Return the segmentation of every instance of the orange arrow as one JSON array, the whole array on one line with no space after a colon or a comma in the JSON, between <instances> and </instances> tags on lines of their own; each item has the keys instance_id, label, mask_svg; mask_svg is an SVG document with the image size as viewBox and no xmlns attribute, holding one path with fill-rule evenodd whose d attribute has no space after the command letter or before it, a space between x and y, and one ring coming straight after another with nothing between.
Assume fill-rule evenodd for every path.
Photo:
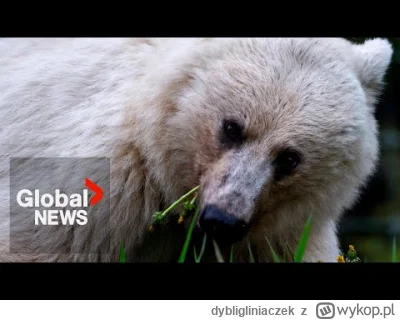
<instances>
[{"instance_id":1,"label":"orange arrow","mask_svg":"<svg viewBox=\"0 0 400 320\"><path fill-rule=\"evenodd\" d=\"M85 178L85 186L96 194L90 199L90 205L93 206L99 202L103 197L103 192L102 188L101 188L89 179L87 178Z\"/></svg>"}]
</instances>

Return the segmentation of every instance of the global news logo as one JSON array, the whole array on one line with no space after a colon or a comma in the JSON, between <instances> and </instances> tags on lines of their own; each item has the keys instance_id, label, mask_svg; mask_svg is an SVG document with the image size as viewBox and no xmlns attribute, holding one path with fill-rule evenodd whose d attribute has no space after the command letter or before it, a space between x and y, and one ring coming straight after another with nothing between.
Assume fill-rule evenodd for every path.
<instances>
[{"instance_id":1,"label":"global news logo","mask_svg":"<svg viewBox=\"0 0 400 320\"><path fill-rule=\"evenodd\" d=\"M32 191L28 189L22 189L17 194L17 202L20 207L34 209L34 217L35 225L71 225L75 224L82 225L86 225L88 221L87 216L87 207L95 205L103 199L103 189L88 178L85 178L85 184L86 188L82 190L82 193L74 193L69 195L61 192L60 189L55 189L53 194L47 193L41 194L39 188ZM95 194L90 198L89 191L91 191ZM41 207L47 208L40 211ZM73 209L66 209L67 206Z\"/></svg>"},{"instance_id":2,"label":"global news logo","mask_svg":"<svg viewBox=\"0 0 400 320\"><path fill-rule=\"evenodd\" d=\"M322 303L317 304L316 309L316 314L317 318L322 319L333 319L335 316L335 305L331 303L324 302Z\"/></svg>"}]
</instances>

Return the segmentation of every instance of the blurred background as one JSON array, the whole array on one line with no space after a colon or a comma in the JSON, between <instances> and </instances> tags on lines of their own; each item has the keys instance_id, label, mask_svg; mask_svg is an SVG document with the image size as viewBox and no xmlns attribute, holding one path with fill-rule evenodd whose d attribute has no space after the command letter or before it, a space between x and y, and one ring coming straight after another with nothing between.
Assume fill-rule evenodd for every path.
<instances>
[{"instance_id":1,"label":"blurred background","mask_svg":"<svg viewBox=\"0 0 400 320\"><path fill-rule=\"evenodd\" d=\"M346 253L349 245L354 245L360 259L365 262L390 262L392 258L392 250L393 242L397 237L398 261L400 261L400 38L386 38L392 43L394 50L394 55L386 77L386 86L376 110L376 115L380 129L380 141L381 145L380 156L380 161L378 169L364 190L360 199L356 205L346 213L340 226L339 233L342 248ZM369 38L346 38L355 43L362 43Z\"/></svg>"}]
</instances>

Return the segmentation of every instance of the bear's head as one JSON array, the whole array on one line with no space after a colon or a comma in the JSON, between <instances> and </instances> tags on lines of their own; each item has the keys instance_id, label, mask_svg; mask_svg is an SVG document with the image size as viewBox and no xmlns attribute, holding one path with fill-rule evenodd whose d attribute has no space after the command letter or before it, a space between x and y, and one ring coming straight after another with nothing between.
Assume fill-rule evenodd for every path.
<instances>
[{"instance_id":1,"label":"bear's head","mask_svg":"<svg viewBox=\"0 0 400 320\"><path fill-rule=\"evenodd\" d=\"M308 216L313 215L315 224L336 221L344 210L354 203L360 190L374 170L379 152L374 108L382 88L384 76L391 60L392 48L388 41L380 39L369 40L362 44L354 44L342 39L219 39L198 43L190 58L184 57L181 67L183 76L176 98L173 115L166 119L163 133L170 155L176 181L186 188L201 185L199 226L215 238L231 242L239 241L245 237L257 237L292 226L302 229Z\"/></svg>"}]
</instances>

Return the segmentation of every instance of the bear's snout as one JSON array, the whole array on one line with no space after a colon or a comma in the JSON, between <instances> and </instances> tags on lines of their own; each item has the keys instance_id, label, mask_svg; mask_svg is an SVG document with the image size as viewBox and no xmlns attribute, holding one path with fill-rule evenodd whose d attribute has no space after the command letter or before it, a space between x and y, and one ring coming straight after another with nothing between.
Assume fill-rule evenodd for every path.
<instances>
[{"instance_id":1,"label":"bear's snout","mask_svg":"<svg viewBox=\"0 0 400 320\"><path fill-rule=\"evenodd\" d=\"M214 239L222 242L226 244L232 244L239 241L243 239L247 232L247 225L244 221L233 216L229 214L225 211L221 209L214 205L207 205L202 211L200 215L199 222L201 229Z\"/></svg>"}]
</instances>

